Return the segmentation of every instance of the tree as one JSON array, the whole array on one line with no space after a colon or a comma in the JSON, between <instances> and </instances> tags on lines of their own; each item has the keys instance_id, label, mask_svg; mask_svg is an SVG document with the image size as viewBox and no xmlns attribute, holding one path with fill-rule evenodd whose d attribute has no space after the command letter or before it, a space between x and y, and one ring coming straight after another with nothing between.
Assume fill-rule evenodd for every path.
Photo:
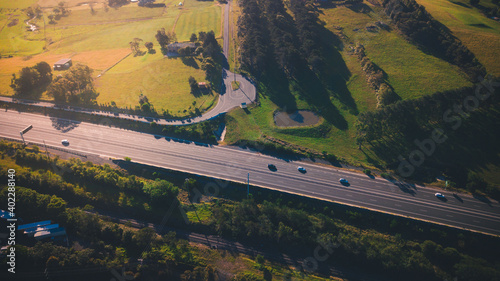
<instances>
[{"instance_id":1,"label":"tree","mask_svg":"<svg viewBox=\"0 0 500 281\"><path fill-rule=\"evenodd\" d=\"M199 198L195 197L195 195L201 196L200 195L201 193L198 188L199 188L199 184L198 183L195 179L191 178L186 178L183 184L183 188L187 190L189 199L193 202L198 202Z\"/></svg>"},{"instance_id":2,"label":"tree","mask_svg":"<svg viewBox=\"0 0 500 281\"><path fill-rule=\"evenodd\" d=\"M178 51L177 51L180 56L188 56L192 54L192 48L188 47L183 47L185 48L179 48Z\"/></svg>"},{"instance_id":3,"label":"tree","mask_svg":"<svg viewBox=\"0 0 500 281\"><path fill-rule=\"evenodd\" d=\"M169 39L169 42L177 42L177 40L176 33L172 31L170 32L168 32L167 35Z\"/></svg>"},{"instance_id":4,"label":"tree","mask_svg":"<svg viewBox=\"0 0 500 281\"><path fill-rule=\"evenodd\" d=\"M10 87L15 91L16 95L24 96L29 94L33 90L37 87L42 86L43 82L47 77L47 73L42 81L39 71L34 67L24 67L19 73L19 78L14 73L12 76L11 83Z\"/></svg>"},{"instance_id":5,"label":"tree","mask_svg":"<svg viewBox=\"0 0 500 281\"><path fill-rule=\"evenodd\" d=\"M62 76L57 76L47 89L47 94L53 97L56 101L80 103L80 102L93 103L98 95L94 90L92 74L92 69L85 65L78 64L71 68Z\"/></svg>"},{"instance_id":6,"label":"tree","mask_svg":"<svg viewBox=\"0 0 500 281\"><path fill-rule=\"evenodd\" d=\"M194 93L199 89L198 84L195 78L191 76L189 78L189 84L191 89L191 93Z\"/></svg>"},{"instance_id":7,"label":"tree","mask_svg":"<svg viewBox=\"0 0 500 281\"><path fill-rule=\"evenodd\" d=\"M141 93L139 97L139 104L142 105L146 103L149 103L149 101L147 97L148 96L146 96Z\"/></svg>"},{"instance_id":8,"label":"tree","mask_svg":"<svg viewBox=\"0 0 500 281\"><path fill-rule=\"evenodd\" d=\"M193 32L190 38L190 42L196 42L197 40L197 35L194 33Z\"/></svg>"},{"instance_id":9,"label":"tree","mask_svg":"<svg viewBox=\"0 0 500 281\"><path fill-rule=\"evenodd\" d=\"M148 6L148 4L153 2L156 0L139 0L138 6L142 7L147 6Z\"/></svg>"},{"instance_id":10,"label":"tree","mask_svg":"<svg viewBox=\"0 0 500 281\"><path fill-rule=\"evenodd\" d=\"M152 53L153 51L153 46L154 46L152 42L147 42L146 41L145 46L148 50L149 53Z\"/></svg>"},{"instance_id":11,"label":"tree","mask_svg":"<svg viewBox=\"0 0 500 281\"><path fill-rule=\"evenodd\" d=\"M108 5L111 7L118 7L124 5L128 3L128 0L108 0Z\"/></svg>"},{"instance_id":12,"label":"tree","mask_svg":"<svg viewBox=\"0 0 500 281\"><path fill-rule=\"evenodd\" d=\"M51 24L55 23L54 18L55 17L54 14L50 14L48 15L49 21L50 25Z\"/></svg>"},{"instance_id":13,"label":"tree","mask_svg":"<svg viewBox=\"0 0 500 281\"><path fill-rule=\"evenodd\" d=\"M150 198L150 201L153 206L160 207L168 205L172 203L176 200L176 197L178 193L178 188L171 183L167 181L159 179L154 180L156 181L146 183L143 188L144 193L148 194Z\"/></svg>"},{"instance_id":14,"label":"tree","mask_svg":"<svg viewBox=\"0 0 500 281\"><path fill-rule=\"evenodd\" d=\"M215 33L213 31L209 31L204 37L203 44L203 56L205 57L209 56L213 58L215 58L217 54L221 51L220 47L215 37Z\"/></svg>"},{"instance_id":15,"label":"tree","mask_svg":"<svg viewBox=\"0 0 500 281\"><path fill-rule=\"evenodd\" d=\"M158 29L156 36L155 34L155 38L157 39L159 46L164 49L168 44L169 44L170 40L166 33L164 28L163 28L159 30Z\"/></svg>"},{"instance_id":16,"label":"tree","mask_svg":"<svg viewBox=\"0 0 500 281\"><path fill-rule=\"evenodd\" d=\"M198 40L203 41L204 41L206 36L206 32L200 31L198 34Z\"/></svg>"},{"instance_id":17,"label":"tree","mask_svg":"<svg viewBox=\"0 0 500 281\"><path fill-rule=\"evenodd\" d=\"M58 3L58 6L60 10L62 15L66 15L68 11L65 7L65 3L66 2L62 1Z\"/></svg>"},{"instance_id":18,"label":"tree","mask_svg":"<svg viewBox=\"0 0 500 281\"><path fill-rule=\"evenodd\" d=\"M141 54L140 49L139 42L143 41L142 39L138 38L134 38L133 41L129 42L131 49L134 54L134 56Z\"/></svg>"},{"instance_id":19,"label":"tree","mask_svg":"<svg viewBox=\"0 0 500 281\"><path fill-rule=\"evenodd\" d=\"M52 82L52 69L50 65L46 62L42 61L42 62L37 63L34 67L38 72L40 76L38 81L40 84Z\"/></svg>"},{"instance_id":20,"label":"tree","mask_svg":"<svg viewBox=\"0 0 500 281\"><path fill-rule=\"evenodd\" d=\"M471 171L471 172L468 173L468 177L466 186L469 191L473 193L477 191L477 190L484 191L486 190L487 186L487 182L481 177L478 174Z\"/></svg>"}]
</instances>

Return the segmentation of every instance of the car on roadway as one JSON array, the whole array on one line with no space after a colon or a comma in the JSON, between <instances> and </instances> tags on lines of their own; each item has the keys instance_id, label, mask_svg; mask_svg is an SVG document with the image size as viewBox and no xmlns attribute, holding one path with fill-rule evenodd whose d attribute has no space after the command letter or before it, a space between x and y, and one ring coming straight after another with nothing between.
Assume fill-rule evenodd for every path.
<instances>
[{"instance_id":1,"label":"car on roadway","mask_svg":"<svg viewBox=\"0 0 500 281\"><path fill-rule=\"evenodd\" d=\"M344 178L340 178L339 181L340 183L345 185L349 184L348 180Z\"/></svg>"},{"instance_id":2,"label":"car on roadway","mask_svg":"<svg viewBox=\"0 0 500 281\"><path fill-rule=\"evenodd\" d=\"M66 146L70 145L69 144L69 141L66 139L65 139L61 141L62 144Z\"/></svg>"},{"instance_id":3,"label":"car on roadway","mask_svg":"<svg viewBox=\"0 0 500 281\"><path fill-rule=\"evenodd\" d=\"M268 169L272 171L277 171L277 167L273 164L268 164Z\"/></svg>"},{"instance_id":4,"label":"car on roadway","mask_svg":"<svg viewBox=\"0 0 500 281\"><path fill-rule=\"evenodd\" d=\"M435 193L435 196L440 199L444 199L445 197L446 196L441 193Z\"/></svg>"},{"instance_id":5,"label":"car on roadway","mask_svg":"<svg viewBox=\"0 0 500 281\"><path fill-rule=\"evenodd\" d=\"M297 168L299 172L304 173L306 173L306 169L304 167L300 166Z\"/></svg>"}]
</instances>

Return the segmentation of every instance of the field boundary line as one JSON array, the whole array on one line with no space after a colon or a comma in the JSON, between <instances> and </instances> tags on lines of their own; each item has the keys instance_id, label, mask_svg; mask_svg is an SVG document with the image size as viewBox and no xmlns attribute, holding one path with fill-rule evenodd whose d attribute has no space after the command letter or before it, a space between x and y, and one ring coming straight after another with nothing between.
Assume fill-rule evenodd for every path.
<instances>
[{"instance_id":1,"label":"field boundary line","mask_svg":"<svg viewBox=\"0 0 500 281\"><path fill-rule=\"evenodd\" d=\"M102 71L98 76L99 77L103 75L112 68L125 59L130 55L133 53L131 52L129 53L122 58L120 59L115 63L111 66Z\"/></svg>"}]
</instances>

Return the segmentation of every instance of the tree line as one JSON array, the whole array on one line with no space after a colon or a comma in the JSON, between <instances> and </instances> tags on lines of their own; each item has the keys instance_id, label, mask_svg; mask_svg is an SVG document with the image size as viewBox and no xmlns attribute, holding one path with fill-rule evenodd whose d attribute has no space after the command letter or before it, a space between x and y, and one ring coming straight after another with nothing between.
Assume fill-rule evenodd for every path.
<instances>
[{"instance_id":1,"label":"tree line","mask_svg":"<svg viewBox=\"0 0 500 281\"><path fill-rule=\"evenodd\" d=\"M36 172L21 170L15 176L26 185L48 194L55 194L64 198L73 205L82 207L88 205L105 210L116 210L120 209L146 217L152 217L152 210L162 210L177 202L178 187L167 181L159 179L155 180L145 180L113 168L107 164L101 165L96 165L90 162L84 162L75 158L65 161L61 160L57 157L51 158L36 150L32 151L0 141L0 150L9 149L15 149L15 154L12 156L16 163L20 165L36 168ZM150 206L145 208L144 204Z\"/></svg>"},{"instance_id":2,"label":"tree line","mask_svg":"<svg viewBox=\"0 0 500 281\"><path fill-rule=\"evenodd\" d=\"M369 86L376 91L377 103L377 107L379 107L394 103L401 98L395 93L393 89L384 78L384 74L382 69L371 61L366 55L364 45L359 44L355 47L354 52L361 64L362 68L365 73L367 80Z\"/></svg>"},{"instance_id":3,"label":"tree line","mask_svg":"<svg viewBox=\"0 0 500 281\"><path fill-rule=\"evenodd\" d=\"M485 69L475 57L473 53L464 46L460 40L453 36L447 28L431 16L425 9L414 0L383 0L384 12L391 18L396 26L408 39L421 48L430 52L436 56L460 67L469 77L470 81L476 81L478 76L484 77L486 73Z\"/></svg>"},{"instance_id":4,"label":"tree line","mask_svg":"<svg viewBox=\"0 0 500 281\"><path fill-rule=\"evenodd\" d=\"M291 77L297 74L297 69L302 68L306 63L312 70L317 70L323 61L318 13L315 8L312 1L306 0L292 0L288 2L288 7L295 17L289 14L282 0L262 1L252 0L240 3L242 13L238 20L238 36L240 40L242 67L257 77L261 76L273 63L277 63L286 74Z\"/></svg>"},{"instance_id":5,"label":"tree line","mask_svg":"<svg viewBox=\"0 0 500 281\"><path fill-rule=\"evenodd\" d=\"M496 197L500 196L500 189L487 185L468 170L487 161L487 155L496 150L496 145L490 141L491 134L495 135L497 131L494 124L499 120L498 104L500 103L498 89L491 88L492 84L486 87L478 85L433 94L416 99L401 101L370 112L361 113L358 117L357 130L357 141L362 150L364 144L368 144L373 151L386 162L388 168L397 168L403 159L407 159L413 150L421 148L424 141L430 138L438 139L434 146L427 143L427 147L435 147L425 154L425 161L419 165L412 177L422 180L431 180L441 173L448 175L457 186L466 187L472 192L480 190ZM487 152L483 155L470 148L480 146ZM446 145L436 148L440 141L447 141Z\"/></svg>"},{"instance_id":6,"label":"tree line","mask_svg":"<svg viewBox=\"0 0 500 281\"><path fill-rule=\"evenodd\" d=\"M326 252L331 251L332 255L331 259L338 259L348 263L362 264L362 268L370 268L395 278L400 278L404 276L404 280L441 280L456 276L461 276L462 280L496 280L500 275L500 271L484 259L470 256L459 252L455 247L443 246L431 240L421 241L406 240L399 235L387 235L371 230L357 231L322 212L313 213L295 208L266 201L259 204L252 198L241 202L219 203L213 206L212 226L219 234L241 240L259 241L288 248L292 247L296 249L304 248L309 250L321 245ZM350 216L361 217L358 213L352 212Z\"/></svg>"}]
</instances>

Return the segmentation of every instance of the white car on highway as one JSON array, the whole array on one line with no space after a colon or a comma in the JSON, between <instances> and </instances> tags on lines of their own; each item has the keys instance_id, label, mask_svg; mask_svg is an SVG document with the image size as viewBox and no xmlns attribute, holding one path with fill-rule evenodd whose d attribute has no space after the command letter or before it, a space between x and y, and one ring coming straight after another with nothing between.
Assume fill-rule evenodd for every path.
<instances>
[{"instance_id":1,"label":"white car on highway","mask_svg":"<svg viewBox=\"0 0 500 281\"><path fill-rule=\"evenodd\" d=\"M435 196L440 199L444 199L446 197L441 193L435 193Z\"/></svg>"}]
</instances>

